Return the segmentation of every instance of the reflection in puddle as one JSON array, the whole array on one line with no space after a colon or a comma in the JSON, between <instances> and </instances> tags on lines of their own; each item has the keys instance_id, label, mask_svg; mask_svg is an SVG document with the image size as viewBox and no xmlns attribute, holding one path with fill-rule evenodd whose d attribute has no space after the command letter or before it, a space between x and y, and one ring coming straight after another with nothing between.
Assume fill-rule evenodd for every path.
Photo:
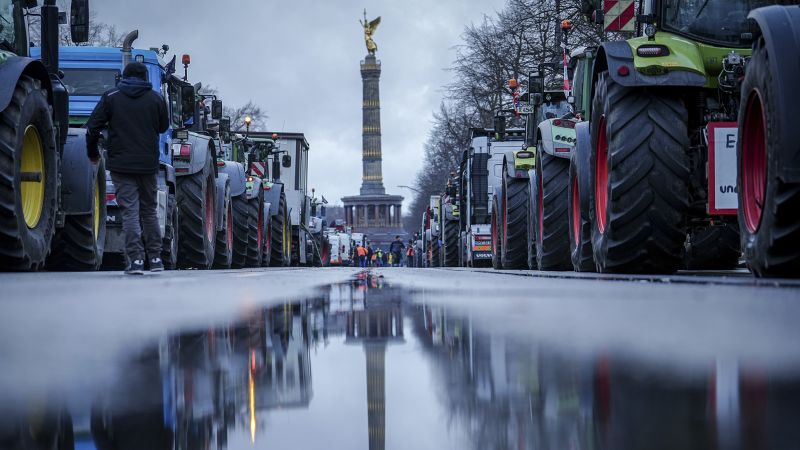
<instances>
[{"instance_id":1,"label":"reflection in puddle","mask_svg":"<svg viewBox=\"0 0 800 450\"><path fill-rule=\"evenodd\" d=\"M112 381L86 391L44 394L23 406L4 405L0 429L0 448L65 449L139 449L354 448L595 449L785 449L800 446L800 386L795 379L778 379L734 361L710 362L706 372L691 374L638 364L620 355L569 355L515 336L502 325L476 327L471 319L433 304L412 302L412 292L385 285L382 279L364 276L350 283L328 287L312 298L251 312L236 323L168 336L127 355Z\"/></svg>"}]
</instances>

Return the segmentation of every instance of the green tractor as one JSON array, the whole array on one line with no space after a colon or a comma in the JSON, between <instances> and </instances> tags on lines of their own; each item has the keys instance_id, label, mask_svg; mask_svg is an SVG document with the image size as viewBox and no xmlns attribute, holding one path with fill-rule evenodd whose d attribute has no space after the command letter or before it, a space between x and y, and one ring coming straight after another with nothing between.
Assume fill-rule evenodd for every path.
<instances>
[{"instance_id":1,"label":"green tractor","mask_svg":"<svg viewBox=\"0 0 800 450\"><path fill-rule=\"evenodd\" d=\"M102 160L95 166L87 158L85 130L69 128L68 93L61 80L59 66L59 25L62 17L55 0L45 0L38 12L31 9L39 7L37 0L0 0L0 270L35 270L43 267L72 270L97 270L102 260L105 229L105 171ZM72 0L71 5L70 24L73 43L88 41L89 13L87 0ZM31 14L41 17L41 60L31 59L26 20Z\"/></svg>"},{"instance_id":2,"label":"green tractor","mask_svg":"<svg viewBox=\"0 0 800 450\"><path fill-rule=\"evenodd\" d=\"M800 17L800 5L758 8L750 13L750 31L753 35L753 54L747 64L746 75L743 85L738 122L740 137L737 153L739 218L743 249L748 266L757 276L798 277L800 273L800 169L800 130L797 123L800 112Z\"/></svg>"},{"instance_id":3,"label":"green tractor","mask_svg":"<svg viewBox=\"0 0 800 450\"><path fill-rule=\"evenodd\" d=\"M598 271L616 273L672 273L682 268L699 269L730 269L737 266L741 253L738 219L736 150L740 96L752 38L747 16L751 9L773 2L754 0L647 0L641 2L638 18L638 36L626 41L606 42L599 46L592 73L591 142L589 162L593 185L590 204L593 256ZM601 0L584 0L584 13L596 19L602 16Z\"/></svg>"}]
</instances>

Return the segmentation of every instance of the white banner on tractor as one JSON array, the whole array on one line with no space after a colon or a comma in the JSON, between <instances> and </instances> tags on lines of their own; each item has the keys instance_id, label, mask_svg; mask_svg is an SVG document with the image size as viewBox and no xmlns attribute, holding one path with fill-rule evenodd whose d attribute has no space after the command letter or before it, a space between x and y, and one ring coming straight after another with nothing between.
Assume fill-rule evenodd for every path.
<instances>
[{"instance_id":1,"label":"white banner on tractor","mask_svg":"<svg viewBox=\"0 0 800 450\"><path fill-rule=\"evenodd\" d=\"M737 156L738 124L734 122L713 122L708 124L707 131L709 145L708 154L708 182L709 200L708 209L710 215L736 215L738 207L737 180Z\"/></svg>"},{"instance_id":2,"label":"white banner on tractor","mask_svg":"<svg viewBox=\"0 0 800 450\"><path fill-rule=\"evenodd\" d=\"M604 0L604 31L609 32L635 32L635 13L634 0Z\"/></svg>"}]
</instances>

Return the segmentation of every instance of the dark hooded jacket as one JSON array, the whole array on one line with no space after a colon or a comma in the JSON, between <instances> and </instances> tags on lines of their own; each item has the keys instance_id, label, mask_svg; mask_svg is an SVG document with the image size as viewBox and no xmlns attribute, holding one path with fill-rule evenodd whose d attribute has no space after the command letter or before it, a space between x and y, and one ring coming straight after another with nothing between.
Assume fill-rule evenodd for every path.
<instances>
[{"instance_id":1,"label":"dark hooded jacket","mask_svg":"<svg viewBox=\"0 0 800 450\"><path fill-rule=\"evenodd\" d=\"M161 95L154 91L150 83L138 78L122 78L116 87L103 95L91 115L86 125L88 130L87 143L87 150L89 157L99 156L98 141L103 129L108 127L108 139L105 143L107 154L106 168L114 172L137 174L157 173L159 165L159 135L168 129L169 119L165 102Z\"/></svg>"}]
</instances>

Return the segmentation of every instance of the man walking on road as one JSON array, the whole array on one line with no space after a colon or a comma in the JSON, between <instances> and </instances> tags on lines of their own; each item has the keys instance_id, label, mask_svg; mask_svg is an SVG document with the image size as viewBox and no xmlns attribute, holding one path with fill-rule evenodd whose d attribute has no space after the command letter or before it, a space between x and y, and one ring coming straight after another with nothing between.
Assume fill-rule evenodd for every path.
<instances>
[{"instance_id":1,"label":"man walking on road","mask_svg":"<svg viewBox=\"0 0 800 450\"><path fill-rule=\"evenodd\" d=\"M392 255L392 267L400 267L401 256L402 252L405 247L401 240L399 235L395 237L395 239L390 245L390 252Z\"/></svg>"},{"instance_id":2,"label":"man walking on road","mask_svg":"<svg viewBox=\"0 0 800 450\"><path fill-rule=\"evenodd\" d=\"M142 244L143 233L151 271L160 271L164 268L161 259L162 238L157 217L157 175L159 167L159 135L168 129L169 119L164 99L152 89L151 83L147 81L147 68L143 63L133 62L124 67L122 79L116 88L104 93L87 122L87 150L90 161L97 162L100 157L98 143L102 129L108 128L108 139L105 144L108 153L106 166L110 171L116 194L117 201L122 211L123 225L128 263L126 274L143 274L144 268L145 249Z\"/></svg>"}]
</instances>

